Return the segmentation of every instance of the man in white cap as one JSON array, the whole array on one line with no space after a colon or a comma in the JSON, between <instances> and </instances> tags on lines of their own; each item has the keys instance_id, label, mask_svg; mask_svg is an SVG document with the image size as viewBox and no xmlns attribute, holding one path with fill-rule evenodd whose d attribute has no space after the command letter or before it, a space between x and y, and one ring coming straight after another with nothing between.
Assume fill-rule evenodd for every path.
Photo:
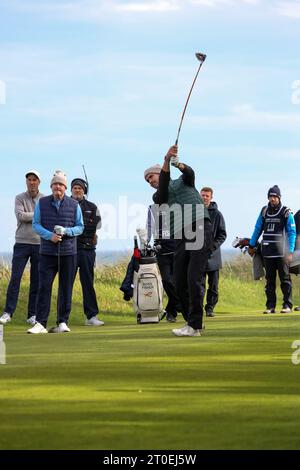
<instances>
[{"instance_id":1,"label":"man in white cap","mask_svg":"<svg viewBox=\"0 0 300 470\"><path fill-rule=\"evenodd\" d=\"M0 318L0 324L6 324L10 322L17 306L21 280L28 260L30 260L31 265L30 272L30 283L27 320L29 324L35 324L36 308L36 302L39 282L38 267L39 258L40 238L32 229L32 222L35 206L38 201L43 195L39 192L40 178L38 171L34 170L30 170L25 174L26 179L27 191L16 196L15 201L15 213L17 220L17 228L15 238L15 244L13 250L11 277L6 296L6 302L4 312Z\"/></svg>"},{"instance_id":2,"label":"man in white cap","mask_svg":"<svg viewBox=\"0 0 300 470\"><path fill-rule=\"evenodd\" d=\"M33 334L48 333L46 327L50 311L52 287L55 276L59 273L59 284L57 322L57 326L50 331L57 333L69 332L68 321L71 309L74 275L77 264L77 252L76 237L82 233L84 228L82 213L81 209L77 201L65 195L67 184L66 176L61 170L57 170L54 174L50 184L52 195L42 198L36 206L33 221L33 230L41 237L40 260L39 269L40 279L37 303L36 324L27 332Z\"/></svg>"}]
</instances>

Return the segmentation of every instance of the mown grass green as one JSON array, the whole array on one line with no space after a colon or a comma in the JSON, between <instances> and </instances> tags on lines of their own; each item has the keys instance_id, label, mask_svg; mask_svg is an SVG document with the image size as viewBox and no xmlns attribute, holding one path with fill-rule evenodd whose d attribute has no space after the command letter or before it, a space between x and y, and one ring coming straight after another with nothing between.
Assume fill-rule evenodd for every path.
<instances>
[{"instance_id":1,"label":"mown grass green","mask_svg":"<svg viewBox=\"0 0 300 470\"><path fill-rule=\"evenodd\" d=\"M292 341L300 338L300 314L265 316L261 314L264 303L263 282L254 284L234 269L225 267L221 282L221 296L216 318L207 319L205 333L199 338L178 338L171 335L171 326L164 321L158 325L136 325L130 304L124 302L118 288L124 272L124 265L107 269L97 274L96 287L105 325L99 329L81 326L83 322L80 287L76 283L71 321L71 334L26 336L25 317L28 281L24 280L18 309L14 322L5 327L5 340L7 348L7 365L0 366L0 393L1 409L0 432L0 449L300 449L300 366L291 364ZM0 288L2 308L7 282L2 279ZM50 325L55 322L55 295Z\"/></svg>"}]
</instances>

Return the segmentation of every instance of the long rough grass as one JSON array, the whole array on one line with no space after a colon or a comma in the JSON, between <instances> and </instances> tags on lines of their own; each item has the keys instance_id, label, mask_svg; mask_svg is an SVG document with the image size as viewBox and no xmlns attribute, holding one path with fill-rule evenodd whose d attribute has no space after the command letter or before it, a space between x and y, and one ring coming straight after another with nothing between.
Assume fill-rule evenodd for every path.
<instances>
[{"instance_id":1,"label":"long rough grass","mask_svg":"<svg viewBox=\"0 0 300 470\"><path fill-rule=\"evenodd\" d=\"M107 267L97 272L95 284L105 326L100 328L84 327L81 300L81 288L76 280L70 334L30 336L25 333L27 327L25 323L28 286L28 280L25 275L14 321L5 327L5 339L7 350L7 365L0 365L0 449L300 449L300 367L291 363L292 342L300 338L300 315L296 313L288 315L261 315L264 304L264 282L250 282L250 265L243 267L241 276L241 266L238 261L225 266L221 277L220 298L216 317L207 319L204 334L199 338L176 338L171 333L172 326L164 321L157 325L136 325L131 305L123 301L119 287L126 265ZM0 280L1 308L4 304L7 280L5 276ZM53 300L50 326L55 322L56 285L53 291Z\"/></svg>"}]
</instances>

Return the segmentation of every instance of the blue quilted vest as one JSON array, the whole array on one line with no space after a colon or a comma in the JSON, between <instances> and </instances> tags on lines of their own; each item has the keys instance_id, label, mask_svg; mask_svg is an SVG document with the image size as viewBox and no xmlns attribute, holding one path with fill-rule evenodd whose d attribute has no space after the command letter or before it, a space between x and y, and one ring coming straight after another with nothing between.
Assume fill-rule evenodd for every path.
<instances>
[{"instance_id":1,"label":"blue quilted vest","mask_svg":"<svg viewBox=\"0 0 300 470\"><path fill-rule=\"evenodd\" d=\"M53 233L55 225L60 225L64 227L74 227L76 223L76 217L78 202L66 195L61 201L59 209L55 206L53 195L44 197L39 200L41 221L41 225L46 229ZM63 239L60 243L60 255L73 255L77 253L76 237L63 237ZM50 255L54 256L58 254L58 248L57 244L47 240L41 239L41 244L40 253L44 255Z\"/></svg>"}]
</instances>

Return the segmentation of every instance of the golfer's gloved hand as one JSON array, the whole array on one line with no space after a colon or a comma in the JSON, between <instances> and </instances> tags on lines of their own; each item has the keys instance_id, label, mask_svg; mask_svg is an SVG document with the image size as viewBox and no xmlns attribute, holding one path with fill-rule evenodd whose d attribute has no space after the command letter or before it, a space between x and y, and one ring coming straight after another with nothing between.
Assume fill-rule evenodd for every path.
<instances>
[{"instance_id":1,"label":"golfer's gloved hand","mask_svg":"<svg viewBox=\"0 0 300 470\"><path fill-rule=\"evenodd\" d=\"M171 157L171 165L177 167L178 167L178 166L180 162L179 163L179 158L177 154L175 157Z\"/></svg>"},{"instance_id":2,"label":"golfer's gloved hand","mask_svg":"<svg viewBox=\"0 0 300 470\"><path fill-rule=\"evenodd\" d=\"M66 231L66 230L63 226L57 225L55 225L54 229L54 233L56 233L56 234L61 236L65 235Z\"/></svg>"}]
</instances>

